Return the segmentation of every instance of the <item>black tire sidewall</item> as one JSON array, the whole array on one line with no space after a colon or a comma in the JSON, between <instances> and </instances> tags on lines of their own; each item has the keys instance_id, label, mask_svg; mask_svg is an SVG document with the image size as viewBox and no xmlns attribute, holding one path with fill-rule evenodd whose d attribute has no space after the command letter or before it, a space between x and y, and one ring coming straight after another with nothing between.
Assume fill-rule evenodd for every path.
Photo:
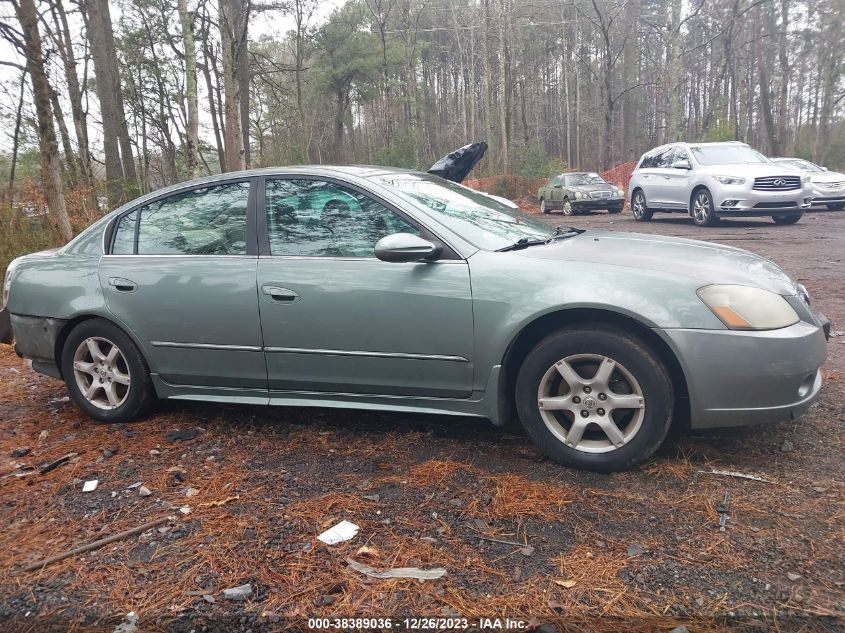
<instances>
[{"instance_id":1,"label":"black tire sidewall","mask_svg":"<svg viewBox=\"0 0 845 633\"><path fill-rule=\"evenodd\" d=\"M649 458L663 441L671 424L674 396L669 375L659 358L638 338L615 328L584 326L560 331L541 341L528 355L521 366L516 382L516 401L519 418L527 432L546 455L560 464L600 472L610 472L627 469ZM553 435L541 418L537 401L537 396L540 380L549 368L564 357L582 353L605 355L624 365L634 376L642 388L646 406L644 419L637 435L624 447L605 453L585 453L566 446Z\"/></svg>"},{"instance_id":2,"label":"black tire sidewall","mask_svg":"<svg viewBox=\"0 0 845 633\"><path fill-rule=\"evenodd\" d=\"M775 224L782 225L790 225L798 223L803 216L803 213L790 216L781 216L773 215L772 218Z\"/></svg>"},{"instance_id":3,"label":"black tire sidewall","mask_svg":"<svg viewBox=\"0 0 845 633\"><path fill-rule=\"evenodd\" d=\"M695 199L699 197L702 194L706 194L708 201L708 212L704 222L698 222L693 211L692 216L693 222L698 226L713 226L717 221L716 213L712 195L710 191L704 187L694 193L691 204L694 205Z\"/></svg>"},{"instance_id":4,"label":"black tire sidewall","mask_svg":"<svg viewBox=\"0 0 845 633\"><path fill-rule=\"evenodd\" d=\"M96 318L84 321L75 327L67 337L62 350L62 372L71 398L87 415L99 422L108 423L119 423L132 421L145 413L154 400L154 391L146 361L131 338L117 326L103 319ZM109 410L101 409L88 402L77 386L73 371L73 358L76 350L80 343L89 337L102 337L117 345L125 359L130 373L130 389L126 401L115 409Z\"/></svg>"},{"instance_id":5,"label":"black tire sidewall","mask_svg":"<svg viewBox=\"0 0 845 633\"><path fill-rule=\"evenodd\" d=\"M648 207L647 200L643 191L641 190L637 190L632 197L632 214L636 221L648 221L653 217L653 212ZM643 204L643 209L640 215L637 215L634 203L638 196L642 198Z\"/></svg>"}]
</instances>

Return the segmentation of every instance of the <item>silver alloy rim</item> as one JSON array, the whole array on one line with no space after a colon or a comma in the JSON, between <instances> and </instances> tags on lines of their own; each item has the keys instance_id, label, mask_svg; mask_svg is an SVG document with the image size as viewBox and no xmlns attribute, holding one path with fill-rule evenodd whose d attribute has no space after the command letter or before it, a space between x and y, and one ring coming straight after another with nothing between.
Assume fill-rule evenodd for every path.
<instances>
[{"instance_id":1,"label":"silver alloy rim","mask_svg":"<svg viewBox=\"0 0 845 633\"><path fill-rule=\"evenodd\" d=\"M107 339L100 337L90 337L81 342L75 352L73 362L74 376L78 389L88 402L101 409L110 410L120 407L126 400L130 391L131 376L125 357L117 345Z\"/></svg>"},{"instance_id":2,"label":"silver alloy rim","mask_svg":"<svg viewBox=\"0 0 845 633\"><path fill-rule=\"evenodd\" d=\"M565 215L571 215L572 211L572 209L571 204L569 200L565 200L563 206L563 211Z\"/></svg>"},{"instance_id":3,"label":"silver alloy rim","mask_svg":"<svg viewBox=\"0 0 845 633\"><path fill-rule=\"evenodd\" d=\"M642 194L638 194L634 197L633 208L633 212L635 217L639 219L642 215L644 208L644 200Z\"/></svg>"},{"instance_id":4,"label":"silver alloy rim","mask_svg":"<svg viewBox=\"0 0 845 633\"><path fill-rule=\"evenodd\" d=\"M619 449L632 440L642 427L645 413L645 404L642 390L637 380L622 364L606 356L594 354L579 354L564 358L550 367L541 380L538 391L538 405L542 420L556 438L570 448L587 453L604 453Z\"/></svg>"},{"instance_id":5,"label":"silver alloy rim","mask_svg":"<svg viewBox=\"0 0 845 633\"><path fill-rule=\"evenodd\" d=\"M694 216L697 222L702 223L706 222L709 211L709 200L706 194L700 193L695 199L693 205L693 210Z\"/></svg>"},{"instance_id":6,"label":"silver alloy rim","mask_svg":"<svg viewBox=\"0 0 845 633\"><path fill-rule=\"evenodd\" d=\"M545 213L546 206L545 204L545 200L543 199L541 199L540 204L540 209L541 213Z\"/></svg>"}]
</instances>

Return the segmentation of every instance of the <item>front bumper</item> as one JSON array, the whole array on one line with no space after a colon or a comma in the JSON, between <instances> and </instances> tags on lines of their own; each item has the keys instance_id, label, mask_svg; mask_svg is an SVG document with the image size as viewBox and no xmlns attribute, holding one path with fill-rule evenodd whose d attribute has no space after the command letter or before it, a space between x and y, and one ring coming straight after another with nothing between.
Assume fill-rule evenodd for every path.
<instances>
[{"instance_id":1,"label":"front bumper","mask_svg":"<svg viewBox=\"0 0 845 633\"><path fill-rule=\"evenodd\" d=\"M810 208L812 201L810 192L805 188L786 191L765 191L752 189L750 183L745 187L739 187L726 185L714 187L713 196L717 214L721 217L753 217L777 215L787 215L801 213Z\"/></svg>"},{"instance_id":2,"label":"front bumper","mask_svg":"<svg viewBox=\"0 0 845 633\"><path fill-rule=\"evenodd\" d=\"M622 208L625 202L624 198L588 199L578 199L570 201L573 209L577 211L592 210L611 209Z\"/></svg>"},{"instance_id":3,"label":"front bumper","mask_svg":"<svg viewBox=\"0 0 845 633\"><path fill-rule=\"evenodd\" d=\"M3 308L0 312L0 343L11 344L14 339L12 331L10 315L7 309Z\"/></svg>"},{"instance_id":4,"label":"front bumper","mask_svg":"<svg viewBox=\"0 0 845 633\"><path fill-rule=\"evenodd\" d=\"M822 385L820 368L826 357L825 330L829 331L829 322L819 315L817 324L802 321L782 329L762 332L721 330L700 330L678 329L661 331L676 351L684 371L689 391L692 428L714 428L793 420L801 416L815 400Z\"/></svg>"}]
</instances>

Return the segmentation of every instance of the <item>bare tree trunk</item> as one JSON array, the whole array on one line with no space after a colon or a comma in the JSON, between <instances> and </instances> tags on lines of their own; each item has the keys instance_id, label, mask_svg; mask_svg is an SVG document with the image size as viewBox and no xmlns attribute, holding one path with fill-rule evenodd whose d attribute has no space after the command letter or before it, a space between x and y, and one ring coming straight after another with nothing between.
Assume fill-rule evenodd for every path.
<instances>
[{"instance_id":1,"label":"bare tree trunk","mask_svg":"<svg viewBox=\"0 0 845 633\"><path fill-rule=\"evenodd\" d=\"M235 171L245 169L246 162L244 141L241 122L241 101L238 59L245 19L239 0L219 0L219 25L221 37L222 76L224 96L224 139L226 160L224 171Z\"/></svg>"},{"instance_id":2,"label":"bare tree trunk","mask_svg":"<svg viewBox=\"0 0 845 633\"><path fill-rule=\"evenodd\" d=\"M75 157L68 129L66 125L57 92L51 89L51 103L56 122L58 127L65 159L65 165L68 172L71 187L75 186L78 182L78 175Z\"/></svg>"},{"instance_id":3,"label":"bare tree trunk","mask_svg":"<svg viewBox=\"0 0 845 633\"><path fill-rule=\"evenodd\" d=\"M198 130L199 124L198 109L196 51L193 31L192 16L188 11L187 0L178 0L178 9L185 52L186 97L187 105L187 118L186 165L189 178L194 178L197 174L199 143Z\"/></svg>"},{"instance_id":4,"label":"bare tree trunk","mask_svg":"<svg viewBox=\"0 0 845 633\"><path fill-rule=\"evenodd\" d=\"M502 173L506 174L510 173L509 150L509 138L508 131L509 127L508 96L507 73L505 51L506 25L506 13L505 0L498 0L498 14L497 18L499 23L498 52L500 90L498 98L500 137L500 150Z\"/></svg>"},{"instance_id":5,"label":"bare tree trunk","mask_svg":"<svg viewBox=\"0 0 845 633\"><path fill-rule=\"evenodd\" d=\"M53 93L45 72L41 39L38 27L38 13L33 0L21 0L15 7L25 41L26 68L32 82L38 129L41 170L44 192L53 225L60 237L65 240L72 239L73 233L66 208L61 179L61 167L56 136L53 124L53 114L51 106L51 97Z\"/></svg>"},{"instance_id":6,"label":"bare tree trunk","mask_svg":"<svg viewBox=\"0 0 845 633\"><path fill-rule=\"evenodd\" d=\"M87 17L88 35L95 71L98 97L103 121L103 136L109 203L115 206L126 199L126 195L134 193L139 188L130 139L128 133L116 52L112 28L112 23L107 0L84 0Z\"/></svg>"},{"instance_id":7,"label":"bare tree trunk","mask_svg":"<svg viewBox=\"0 0 845 633\"><path fill-rule=\"evenodd\" d=\"M20 131L22 119L22 114L26 85L26 80L27 72L21 73L19 97L16 112L15 125L13 135L13 142L10 162L8 195L8 201L11 206L14 201L14 185L20 138Z\"/></svg>"}]
</instances>

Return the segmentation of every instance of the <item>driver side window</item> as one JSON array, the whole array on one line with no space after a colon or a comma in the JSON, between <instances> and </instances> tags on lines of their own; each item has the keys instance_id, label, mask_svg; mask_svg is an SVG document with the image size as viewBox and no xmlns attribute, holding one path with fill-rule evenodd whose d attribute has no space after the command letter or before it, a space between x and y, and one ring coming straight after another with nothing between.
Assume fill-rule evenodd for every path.
<instances>
[{"instance_id":1,"label":"driver side window","mask_svg":"<svg viewBox=\"0 0 845 633\"><path fill-rule=\"evenodd\" d=\"M419 236L419 230L403 218L369 197L354 190L332 182L302 179L268 179L266 183L265 200L267 224L271 256L327 257L373 257L375 244L383 237L398 232L410 233Z\"/></svg>"}]
</instances>

